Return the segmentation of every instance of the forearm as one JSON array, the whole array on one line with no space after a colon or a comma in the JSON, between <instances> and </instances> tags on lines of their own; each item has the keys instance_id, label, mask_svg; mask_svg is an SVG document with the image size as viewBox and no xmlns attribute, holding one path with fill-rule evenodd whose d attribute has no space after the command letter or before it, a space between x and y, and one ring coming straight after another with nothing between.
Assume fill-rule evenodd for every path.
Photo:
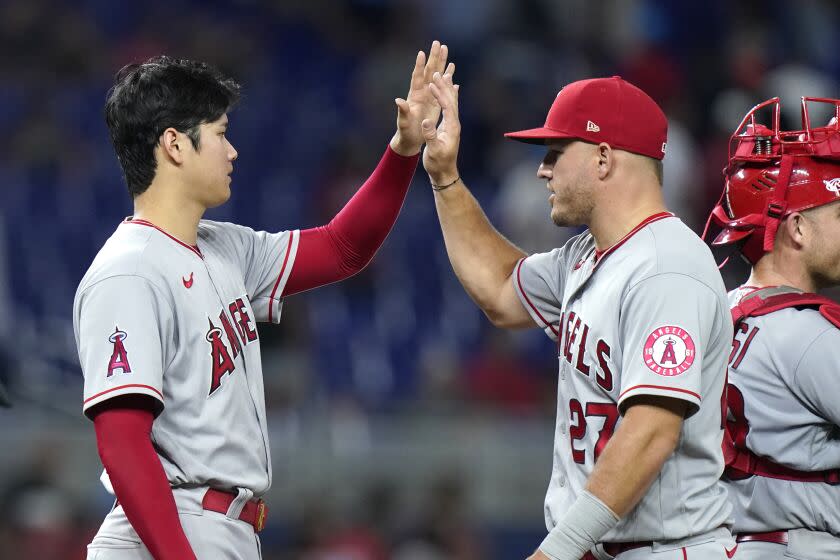
<instances>
[{"instance_id":1,"label":"forearm","mask_svg":"<svg viewBox=\"0 0 840 560\"><path fill-rule=\"evenodd\" d=\"M508 282L517 262L527 255L500 234L489 221L476 200L461 180L444 190L434 192L435 203L447 252L455 274L469 295L484 312L491 316L504 284Z\"/></svg>"},{"instance_id":2,"label":"forearm","mask_svg":"<svg viewBox=\"0 0 840 560\"><path fill-rule=\"evenodd\" d=\"M640 501L678 443L686 404L671 399L650 400L644 399L627 410L624 420L598 459L584 491L551 531L538 550L553 560L576 560L597 543ZM533 558L540 558L538 552Z\"/></svg>"},{"instance_id":3,"label":"forearm","mask_svg":"<svg viewBox=\"0 0 840 560\"><path fill-rule=\"evenodd\" d=\"M296 260L283 295L289 295L344 279L362 270L371 260L390 232L398 216L418 162L419 156L403 156L395 152L391 146L386 152L371 175L337 215L325 226L302 231Z\"/></svg>"},{"instance_id":4,"label":"forearm","mask_svg":"<svg viewBox=\"0 0 840 560\"><path fill-rule=\"evenodd\" d=\"M163 468L150 440L150 433L153 416L151 412L137 409L116 408L100 411L94 419L99 453L110 479L117 497L129 521L142 541L156 560L187 560L196 558L181 526L174 498Z\"/></svg>"},{"instance_id":5,"label":"forearm","mask_svg":"<svg viewBox=\"0 0 840 560\"><path fill-rule=\"evenodd\" d=\"M601 454L587 482L586 489L601 500L620 517L626 515L643 497L678 444L685 407L681 400L666 399L673 402L660 402L656 405L646 403L638 403L628 409L623 421Z\"/></svg>"}]
</instances>

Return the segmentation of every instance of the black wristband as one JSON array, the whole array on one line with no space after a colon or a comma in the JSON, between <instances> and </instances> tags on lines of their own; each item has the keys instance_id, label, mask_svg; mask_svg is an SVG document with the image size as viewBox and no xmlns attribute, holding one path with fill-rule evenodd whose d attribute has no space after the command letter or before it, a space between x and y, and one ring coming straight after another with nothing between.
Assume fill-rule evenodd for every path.
<instances>
[{"instance_id":1,"label":"black wristband","mask_svg":"<svg viewBox=\"0 0 840 560\"><path fill-rule=\"evenodd\" d=\"M450 183L445 185L439 185L431 184L432 189L435 191L439 191L443 190L452 186L459 181L460 181L460 176Z\"/></svg>"}]
</instances>

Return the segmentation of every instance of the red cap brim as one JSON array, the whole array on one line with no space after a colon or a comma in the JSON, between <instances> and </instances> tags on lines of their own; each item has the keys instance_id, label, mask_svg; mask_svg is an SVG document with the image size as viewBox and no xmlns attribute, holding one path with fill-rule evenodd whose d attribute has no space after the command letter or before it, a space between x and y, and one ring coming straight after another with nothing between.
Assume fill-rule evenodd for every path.
<instances>
[{"instance_id":1,"label":"red cap brim","mask_svg":"<svg viewBox=\"0 0 840 560\"><path fill-rule=\"evenodd\" d=\"M519 131L505 133L504 137L531 144L545 144L545 140L572 138L578 138L580 137L560 131L544 127L536 128Z\"/></svg>"}]
</instances>

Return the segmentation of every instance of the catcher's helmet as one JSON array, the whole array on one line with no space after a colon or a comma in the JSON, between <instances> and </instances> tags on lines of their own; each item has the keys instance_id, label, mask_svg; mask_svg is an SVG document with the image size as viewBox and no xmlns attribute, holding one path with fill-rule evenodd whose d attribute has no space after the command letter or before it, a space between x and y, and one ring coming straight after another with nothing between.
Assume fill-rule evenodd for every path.
<instances>
[{"instance_id":1,"label":"catcher's helmet","mask_svg":"<svg viewBox=\"0 0 840 560\"><path fill-rule=\"evenodd\" d=\"M802 97L802 130L780 131L780 99L776 97L758 104L749 111L731 137L729 145L728 164L724 169L725 187L721 198L709 217L703 236L704 240L712 221L723 228L711 244L716 245L738 244L738 249L753 264L772 249L778 225L788 214L840 200L840 99ZM810 102L832 105L834 117L824 126L812 129L807 107ZM756 121L756 112L768 108L772 110L772 129Z\"/></svg>"}]
</instances>

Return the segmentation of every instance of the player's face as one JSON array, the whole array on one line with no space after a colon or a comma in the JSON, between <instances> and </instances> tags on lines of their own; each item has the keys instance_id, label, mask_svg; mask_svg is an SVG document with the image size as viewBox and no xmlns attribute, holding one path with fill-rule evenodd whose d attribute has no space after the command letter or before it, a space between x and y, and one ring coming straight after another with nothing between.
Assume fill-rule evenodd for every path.
<instances>
[{"instance_id":1,"label":"player's face","mask_svg":"<svg viewBox=\"0 0 840 560\"><path fill-rule=\"evenodd\" d=\"M593 207L587 164L592 160L592 145L574 140L563 140L547 143L548 151L538 170L537 176L547 181L546 185L549 192L549 199L551 218L557 226L576 226L588 223Z\"/></svg>"},{"instance_id":2,"label":"player's face","mask_svg":"<svg viewBox=\"0 0 840 560\"><path fill-rule=\"evenodd\" d=\"M199 125L200 137L199 149L192 154L191 163L189 173L192 193L196 200L207 208L219 206L228 200L230 195L231 174L233 170L233 162L237 157L237 152L225 136L228 125L228 115L224 115L217 120Z\"/></svg>"},{"instance_id":3,"label":"player's face","mask_svg":"<svg viewBox=\"0 0 840 560\"><path fill-rule=\"evenodd\" d=\"M818 287L822 288L840 284L840 201L838 201L803 212L813 234L809 236L804 251L805 262L811 275Z\"/></svg>"}]
</instances>

